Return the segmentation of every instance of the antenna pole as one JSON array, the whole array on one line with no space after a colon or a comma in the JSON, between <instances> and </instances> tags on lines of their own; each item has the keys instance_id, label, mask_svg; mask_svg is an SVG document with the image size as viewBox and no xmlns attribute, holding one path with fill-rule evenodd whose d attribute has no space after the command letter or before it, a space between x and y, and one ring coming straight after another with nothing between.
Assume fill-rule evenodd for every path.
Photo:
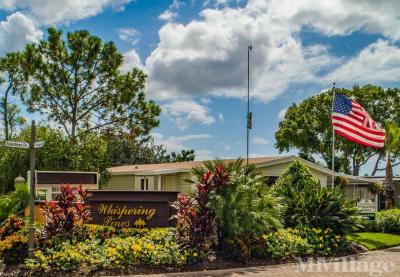
<instances>
[{"instance_id":1,"label":"antenna pole","mask_svg":"<svg viewBox=\"0 0 400 277\"><path fill-rule=\"evenodd\" d=\"M250 129L252 129L252 114L250 111L250 51L252 50L252 46L250 44L248 47L248 57L247 70L248 68L247 76L248 74L247 83L247 145L246 160L247 166L249 163L249 137Z\"/></svg>"}]
</instances>

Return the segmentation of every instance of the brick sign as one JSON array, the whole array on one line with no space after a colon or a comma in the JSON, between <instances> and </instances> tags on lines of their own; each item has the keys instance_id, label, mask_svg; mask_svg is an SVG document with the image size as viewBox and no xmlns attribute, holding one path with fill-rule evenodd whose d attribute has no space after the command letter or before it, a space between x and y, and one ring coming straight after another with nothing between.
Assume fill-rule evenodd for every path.
<instances>
[{"instance_id":1,"label":"brick sign","mask_svg":"<svg viewBox=\"0 0 400 277\"><path fill-rule=\"evenodd\" d=\"M87 202L91 207L93 221L90 223L107 226L111 226L117 228L144 228L165 227L174 226L174 222L168 219L175 213L174 209L170 207L171 203L177 200L178 192L152 191L124 191L102 190L89 190L92 196L88 198Z\"/></svg>"}]
</instances>

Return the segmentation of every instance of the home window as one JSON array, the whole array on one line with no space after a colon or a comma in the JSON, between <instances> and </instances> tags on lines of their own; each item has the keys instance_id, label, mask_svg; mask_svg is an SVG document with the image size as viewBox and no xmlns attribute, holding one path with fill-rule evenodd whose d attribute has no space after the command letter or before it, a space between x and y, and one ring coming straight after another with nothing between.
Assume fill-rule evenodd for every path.
<instances>
[{"instance_id":1,"label":"home window","mask_svg":"<svg viewBox=\"0 0 400 277\"><path fill-rule=\"evenodd\" d=\"M140 189L143 191L148 191L149 189L149 180L146 178L147 179L143 178L140 181Z\"/></svg>"},{"instance_id":2,"label":"home window","mask_svg":"<svg viewBox=\"0 0 400 277\"><path fill-rule=\"evenodd\" d=\"M52 192L51 196L52 200L55 200L57 196L57 194L58 196L60 192L60 188L58 187L52 187Z\"/></svg>"}]
</instances>

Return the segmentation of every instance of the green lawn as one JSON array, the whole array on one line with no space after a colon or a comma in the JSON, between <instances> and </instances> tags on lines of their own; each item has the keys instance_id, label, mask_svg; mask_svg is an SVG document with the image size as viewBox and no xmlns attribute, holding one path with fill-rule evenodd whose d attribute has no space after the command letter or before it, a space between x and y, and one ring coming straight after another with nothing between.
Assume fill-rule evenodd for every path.
<instances>
[{"instance_id":1,"label":"green lawn","mask_svg":"<svg viewBox=\"0 0 400 277\"><path fill-rule=\"evenodd\" d=\"M370 250L374 250L392 247L400 245L400 235L381 233L376 233L364 232L362 233L355 233L351 235L348 236L348 239L364 246Z\"/></svg>"}]
</instances>

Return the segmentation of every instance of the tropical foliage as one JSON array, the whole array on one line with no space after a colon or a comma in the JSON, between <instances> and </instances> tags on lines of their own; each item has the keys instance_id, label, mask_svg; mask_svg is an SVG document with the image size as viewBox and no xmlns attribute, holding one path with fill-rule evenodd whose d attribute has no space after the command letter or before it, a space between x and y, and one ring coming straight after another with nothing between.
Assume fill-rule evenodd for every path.
<instances>
[{"instance_id":1,"label":"tropical foliage","mask_svg":"<svg viewBox=\"0 0 400 277\"><path fill-rule=\"evenodd\" d=\"M353 202L345 198L340 189L341 188L334 188L322 187L315 179L308 168L301 161L293 161L278 179L274 188L278 196L283 197L286 207L284 215L285 227L303 227L307 226L317 228L333 230L333 234L345 234L350 232L354 227L354 216L358 213Z\"/></svg>"},{"instance_id":2,"label":"tropical foliage","mask_svg":"<svg viewBox=\"0 0 400 277\"><path fill-rule=\"evenodd\" d=\"M44 226L44 235L48 240L57 234L71 234L77 225L81 225L91 220L91 213L88 205L83 202L91 195L87 191L83 189L82 184L78 187L73 187L68 184L66 185L61 185L60 190L60 195L59 193L54 201L45 201L43 208L44 213L46 217L46 222Z\"/></svg>"},{"instance_id":3,"label":"tropical foliage","mask_svg":"<svg viewBox=\"0 0 400 277\"><path fill-rule=\"evenodd\" d=\"M240 158L239 160L227 163L220 161L205 162L204 167L194 168L192 173L195 177L194 183L196 188L192 196L181 195L178 202L173 205L178 209L177 220L178 238L184 243L188 243L188 247L197 248L199 252L204 254L217 247L229 249L227 252L240 254L254 242L264 233L281 227L280 216L281 206L278 199L273 195L265 184L265 178L258 174L254 166L246 166ZM232 249L235 244L238 248Z\"/></svg>"}]
</instances>

